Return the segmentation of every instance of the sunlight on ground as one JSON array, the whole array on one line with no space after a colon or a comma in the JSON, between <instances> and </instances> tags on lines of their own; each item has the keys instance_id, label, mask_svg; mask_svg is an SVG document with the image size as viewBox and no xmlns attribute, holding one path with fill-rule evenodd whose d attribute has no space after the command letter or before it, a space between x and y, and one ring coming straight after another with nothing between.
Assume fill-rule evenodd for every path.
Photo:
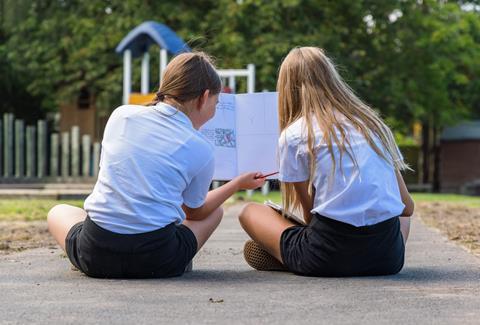
<instances>
[{"instance_id":1,"label":"sunlight on ground","mask_svg":"<svg viewBox=\"0 0 480 325\"><path fill-rule=\"evenodd\" d=\"M450 194L422 193L413 193L412 196L415 202L449 202L454 203L463 204L474 207L480 207L480 197L466 196L464 195ZM241 191L243 192L238 192L235 196L236 199L252 201L262 203L266 200L271 200L278 203L281 203L281 196L279 191L270 192L267 196L262 195L261 192L257 191L251 196L253 197L248 198L245 191Z\"/></svg>"},{"instance_id":2,"label":"sunlight on ground","mask_svg":"<svg viewBox=\"0 0 480 325\"><path fill-rule=\"evenodd\" d=\"M46 219L46 215L50 208L57 204L62 203L70 204L79 207L83 207L83 200L58 201L52 200L33 199L13 200L6 200L0 200L0 220L6 221L10 220L21 221L29 221ZM412 195L416 203L425 202L437 202L461 204L470 207L480 207L480 197L475 197L452 194L441 194L420 193ZM230 204L241 201L250 201L262 203L266 200L270 200L281 204L281 196L279 191L272 191L266 197L259 191L255 191L251 197L247 196L245 190L235 194L235 196L226 203Z\"/></svg>"}]
</instances>

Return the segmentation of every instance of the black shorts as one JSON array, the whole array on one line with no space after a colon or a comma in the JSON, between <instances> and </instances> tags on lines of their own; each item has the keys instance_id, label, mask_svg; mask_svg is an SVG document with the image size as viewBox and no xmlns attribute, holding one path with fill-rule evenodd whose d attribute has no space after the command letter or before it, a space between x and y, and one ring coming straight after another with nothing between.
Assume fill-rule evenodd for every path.
<instances>
[{"instance_id":1,"label":"black shorts","mask_svg":"<svg viewBox=\"0 0 480 325\"><path fill-rule=\"evenodd\" d=\"M399 217L395 217L371 226L358 227L318 215L313 215L311 223L307 226L294 226L286 229L281 236L281 253L284 264L289 270L298 274L313 276L364 276L396 274L403 268L405 249L400 227Z\"/></svg>"},{"instance_id":2,"label":"black shorts","mask_svg":"<svg viewBox=\"0 0 480 325\"><path fill-rule=\"evenodd\" d=\"M194 234L189 228L183 225L170 224L160 229L146 233L134 234L120 234L109 231L100 227L87 217L84 221L73 226L66 237L66 252L72 264L88 276L102 278L154 278L178 276L182 275L187 265L197 252L197 242Z\"/></svg>"}]
</instances>

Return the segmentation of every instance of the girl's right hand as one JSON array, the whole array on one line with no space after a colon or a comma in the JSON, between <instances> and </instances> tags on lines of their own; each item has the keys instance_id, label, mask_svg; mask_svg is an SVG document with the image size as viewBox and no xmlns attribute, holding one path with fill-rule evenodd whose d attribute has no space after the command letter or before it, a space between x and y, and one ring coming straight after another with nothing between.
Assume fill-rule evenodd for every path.
<instances>
[{"instance_id":1,"label":"girl's right hand","mask_svg":"<svg viewBox=\"0 0 480 325\"><path fill-rule=\"evenodd\" d=\"M260 187L264 185L266 178L261 176L263 175L262 174L257 172L252 172L248 173L245 173L241 175L238 176L232 180L232 182L236 182L239 189L242 190L255 189Z\"/></svg>"}]
</instances>

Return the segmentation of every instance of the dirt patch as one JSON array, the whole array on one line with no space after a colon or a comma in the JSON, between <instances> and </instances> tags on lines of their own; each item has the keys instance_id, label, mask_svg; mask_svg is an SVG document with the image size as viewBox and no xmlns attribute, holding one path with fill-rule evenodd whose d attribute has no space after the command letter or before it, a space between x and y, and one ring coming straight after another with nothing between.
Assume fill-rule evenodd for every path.
<instances>
[{"instance_id":1,"label":"dirt patch","mask_svg":"<svg viewBox=\"0 0 480 325\"><path fill-rule=\"evenodd\" d=\"M420 202L416 204L416 216L420 217L427 225L437 228L451 240L456 242L464 246L474 254L480 255L480 207L470 207L462 204L441 202ZM27 249L41 247L57 247L53 237L48 233L46 221L0 221L0 255L2 255Z\"/></svg>"},{"instance_id":2,"label":"dirt patch","mask_svg":"<svg viewBox=\"0 0 480 325\"><path fill-rule=\"evenodd\" d=\"M480 207L470 207L462 204L442 202L421 202L416 204L416 215L420 217L427 225L437 228L451 240L460 244L476 255L480 255Z\"/></svg>"},{"instance_id":3,"label":"dirt patch","mask_svg":"<svg viewBox=\"0 0 480 325\"><path fill-rule=\"evenodd\" d=\"M49 234L46 221L0 221L0 255L4 255L10 253L38 247L56 247L56 243L52 236Z\"/></svg>"}]
</instances>

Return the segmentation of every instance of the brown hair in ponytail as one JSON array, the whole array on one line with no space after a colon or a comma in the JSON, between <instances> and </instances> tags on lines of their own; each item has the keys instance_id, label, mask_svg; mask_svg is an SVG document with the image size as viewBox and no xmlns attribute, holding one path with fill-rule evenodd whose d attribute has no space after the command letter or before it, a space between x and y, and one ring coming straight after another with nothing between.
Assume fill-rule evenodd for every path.
<instances>
[{"instance_id":1,"label":"brown hair in ponytail","mask_svg":"<svg viewBox=\"0 0 480 325\"><path fill-rule=\"evenodd\" d=\"M199 97L208 89L211 95L215 95L221 92L221 80L215 69L212 59L205 52L190 52L180 54L170 61L166 68L158 91L153 101L147 105L155 105L166 100L175 103L177 107L182 107L184 103Z\"/></svg>"}]
</instances>

